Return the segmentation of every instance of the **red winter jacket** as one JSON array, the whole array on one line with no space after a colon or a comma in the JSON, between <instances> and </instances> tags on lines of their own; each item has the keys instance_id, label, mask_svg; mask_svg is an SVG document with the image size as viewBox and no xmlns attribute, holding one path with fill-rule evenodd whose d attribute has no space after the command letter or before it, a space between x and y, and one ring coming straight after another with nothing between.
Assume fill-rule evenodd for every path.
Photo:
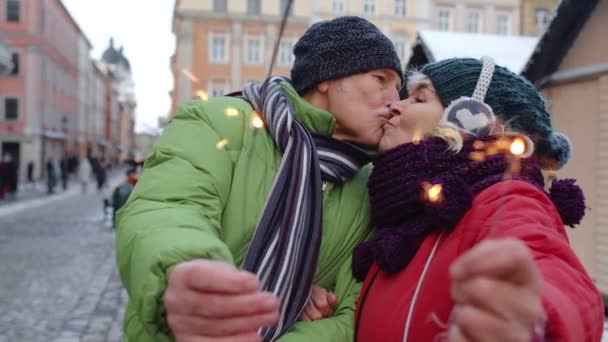
<instances>
[{"instance_id":1,"label":"red winter jacket","mask_svg":"<svg viewBox=\"0 0 608 342\"><path fill-rule=\"evenodd\" d=\"M550 200L542 191L527 183L520 181L508 181L490 186L475 197L472 206L450 234L433 234L427 237L408 266L397 274L391 275L381 272L375 263L368 273L359 298L356 316L357 335L356 342L387 341L441 341L447 334L447 323L454 304L450 296L449 266L457 257L484 239L516 238L526 242L544 278L543 291L543 305L548 318L546 336L549 341L597 342L601 340L604 318L603 302L598 291L571 248L562 222L556 209ZM407 339L403 339L409 310L411 315ZM414 300L414 294L419 283L419 292ZM429 256L436 244L435 256ZM423 271L428 262L428 268L424 276Z\"/></svg>"}]
</instances>

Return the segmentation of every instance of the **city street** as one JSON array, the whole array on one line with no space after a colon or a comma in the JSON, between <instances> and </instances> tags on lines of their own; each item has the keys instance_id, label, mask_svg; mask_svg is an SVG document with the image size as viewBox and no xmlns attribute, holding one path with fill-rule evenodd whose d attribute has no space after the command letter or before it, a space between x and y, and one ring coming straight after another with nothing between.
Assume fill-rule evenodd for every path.
<instances>
[{"instance_id":1,"label":"city street","mask_svg":"<svg viewBox=\"0 0 608 342\"><path fill-rule=\"evenodd\" d=\"M126 301L126 293L122 289L115 266L114 241L114 231L104 223L102 209L102 197L90 185L88 194L81 194L79 187L73 186L65 193L34 199L26 199L10 204L0 206L0 329L0 342L26 341L31 342L43 341L72 342L117 342L122 340L121 331L123 306Z\"/></svg>"},{"instance_id":2,"label":"city street","mask_svg":"<svg viewBox=\"0 0 608 342\"><path fill-rule=\"evenodd\" d=\"M88 194L81 194L78 187L72 185L68 192L49 197L31 198L0 206L0 309L0 342L26 341L31 342L122 342L122 317L127 296L120 283L115 264L114 233L104 220L101 203L103 197L90 187ZM602 342L608 342L606 333Z\"/></svg>"}]
</instances>

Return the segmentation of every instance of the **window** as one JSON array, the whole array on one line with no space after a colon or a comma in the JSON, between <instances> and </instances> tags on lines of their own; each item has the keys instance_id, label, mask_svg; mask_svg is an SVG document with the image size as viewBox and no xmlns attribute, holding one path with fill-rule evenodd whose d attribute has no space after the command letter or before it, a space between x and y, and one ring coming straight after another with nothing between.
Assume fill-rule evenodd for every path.
<instances>
[{"instance_id":1,"label":"window","mask_svg":"<svg viewBox=\"0 0 608 342\"><path fill-rule=\"evenodd\" d=\"M263 49L262 44L262 39L259 37L248 37L245 41L245 60L246 64L262 64L262 53Z\"/></svg>"},{"instance_id":2,"label":"window","mask_svg":"<svg viewBox=\"0 0 608 342\"><path fill-rule=\"evenodd\" d=\"M497 25L496 29L496 33L500 35L510 35L511 33L511 18L509 13L499 13L498 12L496 21Z\"/></svg>"},{"instance_id":3,"label":"window","mask_svg":"<svg viewBox=\"0 0 608 342\"><path fill-rule=\"evenodd\" d=\"M208 95L211 97L217 97L222 96L228 93L229 91L226 82L222 81L210 81L209 84L209 91Z\"/></svg>"},{"instance_id":4,"label":"window","mask_svg":"<svg viewBox=\"0 0 608 342\"><path fill-rule=\"evenodd\" d=\"M467 31L473 33L477 33L481 32L481 13L478 11L469 11L467 14Z\"/></svg>"},{"instance_id":5,"label":"window","mask_svg":"<svg viewBox=\"0 0 608 342\"><path fill-rule=\"evenodd\" d=\"M406 63L406 58L408 54L407 36L405 35L399 35L394 38L394 42L395 49L402 63Z\"/></svg>"},{"instance_id":6,"label":"window","mask_svg":"<svg viewBox=\"0 0 608 342\"><path fill-rule=\"evenodd\" d=\"M8 120L17 120L18 116L18 99L16 98L5 98L4 103L4 107L5 119Z\"/></svg>"},{"instance_id":7,"label":"window","mask_svg":"<svg viewBox=\"0 0 608 342\"><path fill-rule=\"evenodd\" d=\"M247 13L250 14L258 14L258 16L261 12L261 0L247 0Z\"/></svg>"},{"instance_id":8,"label":"window","mask_svg":"<svg viewBox=\"0 0 608 342\"><path fill-rule=\"evenodd\" d=\"M294 45L292 41L288 41L284 40L280 42L279 51L279 65L291 67L294 61L293 48Z\"/></svg>"},{"instance_id":9,"label":"window","mask_svg":"<svg viewBox=\"0 0 608 342\"><path fill-rule=\"evenodd\" d=\"M452 27L452 19L451 10L448 8L440 8L438 11L438 30L443 31L450 31Z\"/></svg>"},{"instance_id":10,"label":"window","mask_svg":"<svg viewBox=\"0 0 608 342\"><path fill-rule=\"evenodd\" d=\"M287 6L289 2L289 0L281 0L280 3L280 12L282 16L285 12ZM289 9L288 17L293 15L293 3L292 5Z\"/></svg>"},{"instance_id":11,"label":"window","mask_svg":"<svg viewBox=\"0 0 608 342\"><path fill-rule=\"evenodd\" d=\"M214 0L213 3L213 10L216 12L227 12L227 0Z\"/></svg>"},{"instance_id":12,"label":"window","mask_svg":"<svg viewBox=\"0 0 608 342\"><path fill-rule=\"evenodd\" d=\"M341 14L345 12L344 0L332 0L331 3L330 8L330 12L333 14Z\"/></svg>"},{"instance_id":13,"label":"window","mask_svg":"<svg viewBox=\"0 0 608 342\"><path fill-rule=\"evenodd\" d=\"M210 43L211 49L209 50L210 54L209 58L212 63L216 63L225 64L228 62L228 38L227 34L210 34Z\"/></svg>"},{"instance_id":14,"label":"window","mask_svg":"<svg viewBox=\"0 0 608 342\"><path fill-rule=\"evenodd\" d=\"M19 22L20 20L21 7L20 0L7 0L6 3L6 21L11 22Z\"/></svg>"},{"instance_id":15,"label":"window","mask_svg":"<svg viewBox=\"0 0 608 342\"><path fill-rule=\"evenodd\" d=\"M549 22L549 13L548 9L544 8L537 8L536 11L536 22L537 28L542 29L544 29Z\"/></svg>"},{"instance_id":16,"label":"window","mask_svg":"<svg viewBox=\"0 0 608 342\"><path fill-rule=\"evenodd\" d=\"M20 65L19 54L17 53L13 53L11 57L11 60L13 67L10 73L10 75L19 75L20 69Z\"/></svg>"},{"instance_id":17,"label":"window","mask_svg":"<svg viewBox=\"0 0 608 342\"><path fill-rule=\"evenodd\" d=\"M407 13L406 2L406 0L395 0L394 9L395 15L399 17L405 17Z\"/></svg>"},{"instance_id":18,"label":"window","mask_svg":"<svg viewBox=\"0 0 608 342\"><path fill-rule=\"evenodd\" d=\"M376 9L376 5L375 0L364 0L364 7L363 9L364 15L370 16L375 15Z\"/></svg>"}]
</instances>

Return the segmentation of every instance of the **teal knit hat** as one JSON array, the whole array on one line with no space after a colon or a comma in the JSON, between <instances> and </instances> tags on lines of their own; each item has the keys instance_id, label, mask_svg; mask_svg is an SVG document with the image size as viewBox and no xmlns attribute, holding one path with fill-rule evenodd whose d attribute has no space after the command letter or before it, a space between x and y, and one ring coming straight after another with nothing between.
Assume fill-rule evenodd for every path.
<instances>
[{"instance_id":1,"label":"teal knit hat","mask_svg":"<svg viewBox=\"0 0 608 342\"><path fill-rule=\"evenodd\" d=\"M556 163L559 168L565 165L570 158L572 149L569 139L563 134L554 131L551 122L551 116L545 107L545 103L536 89L529 81L500 66L496 66L484 102L491 107L495 115L508 125L510 129L525 134L535 141L535 155L542 161ZM420 71L425 75L429 77L444 107L448 107L453 101L465 96L472 96L477 84L482 68L482 61L469 58L455 58L429 64L422 67Z\"/></svg>"}]
</instances>

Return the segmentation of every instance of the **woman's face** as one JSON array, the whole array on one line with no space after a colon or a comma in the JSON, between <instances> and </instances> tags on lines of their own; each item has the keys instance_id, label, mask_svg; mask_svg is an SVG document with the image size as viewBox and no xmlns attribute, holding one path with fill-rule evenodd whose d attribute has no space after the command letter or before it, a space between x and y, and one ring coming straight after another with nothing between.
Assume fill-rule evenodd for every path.
<instances>
[{"instance_id":1,"label":"woman's face","mask_svg":"<svg viewBox=\"0 0 608 342\"><path fill-rule=\"evenodd\" d=\"M409 98L402 100L391 105L390 109L393 116L384 126L384 134L379 145L379 151L384 152L402 144L418 141L429 136L441 118L444 111L444 108L439 98L428 82L423 81L410 87Z\"/></svg>"}]
</instances>

